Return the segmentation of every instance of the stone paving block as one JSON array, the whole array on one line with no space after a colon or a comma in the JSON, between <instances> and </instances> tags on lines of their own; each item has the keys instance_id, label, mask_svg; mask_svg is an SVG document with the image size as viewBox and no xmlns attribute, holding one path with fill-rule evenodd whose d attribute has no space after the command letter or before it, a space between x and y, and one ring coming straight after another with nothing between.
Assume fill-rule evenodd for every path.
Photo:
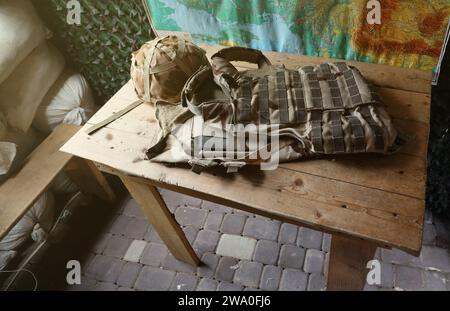
<instances>
[{"instance_id":1,"label":"stone paving block","mask_svg":"<svg viewBox=\"0 0 450 311\"><path fill-rule=\"evenodd\" d=\"M221 232L224 233L229 234L238 235L242 234L247 217L243 215L239 214L226 214L223 221L221 228Z\"/></svg>"},{"instance_id":2,"label":"stone paving block","mask_svg":"<svg viewBox=\"0 0 450 311\"><path fill-rule=\"evenodd\" d=\"M116 282L119 275L125 262L116 258L101 255L97 255L87 267L85 274L87 276L93 278L98 281L100 281L112 283Z\"/></svg>"},{"instance_id":3,"label":"stone paving block","mask_svg":"<svg viewBox=\"0 0 450 311\"><path fill-rule=\"evenodd\" d=\"M72 291L93 291L95 290L95 286L97 282L95 279L84 277L86 276L82 276L81 279L81 284L77 284L68 286L63 290Z\"/></svg>"},{"instance_id":4,"label":"stone paving block","mask_svg":"<svg viewBox=\"0 0 450 311\"><path fill-rule=\"evenodd\" d=\"M243 287L239 285L227 282L220 282L216 290L219 291L242 291L243 289Z\"/></svg>"},{"instance_id":5,"label":"stone paving block","mask_svg":"<svg viewBox=\"0 0 450 311\"><path fill-rule=\"evenodd\" d=\"M184 232L186 237L190 244L193 244L198 234L199 230L196 228L192 226L188 226L183 228L183 232Z\"/></svg>"},{"instance_id":6,"label":"stone paving block","mask_svg":"<svg viewBox=\"0 0 450 311\"><path fill-rule=\"evenodd\" d=\"M186 195L180 193L165 189L161 189L160 192L167 206L172 209L175 207L181 206L185 206L200 207L202 203L202 200L197 198Z\"/></svg>"},{"instance_id":7,"label":"stone paving block","mask_svg":"<svg viewBox=\"0 0 450 311\"><path fill-rule=\"evenodd\" d=\"M131 240L123 237L117 236L112 236L109 240L103 252L104 255L115 257L120 259L123 258L131 243Z\"/></svg>"},{"instance_id":8,"label":"stone paving block","mask_svg":"<svg viewBox=\"0 0 450 311\"><path fill-rule=\"evenodd\" d=\"M446 279L444 274L434 271L424 271L424 286L423 290L428 291L445 291L447 290L446 285Z\"/></svg>"},{"instance_id":9,"label":"stone paving block","mask_svg":"<svg viewBox=\"0 0 450 311\"><path fill-rule=\"evenodd\" d=\"M430 209L426 207L425 212L424 222L428 224L432 224L433 222L433 215Z\"/></svg>"},{"instance_id":10,"label":"stone paving block","mask_svg":"<svg viewBox=\"0 0 450 311\"><path fill-rule=\"evenodd\" d=\"M235 272L239 267L238 263L240 262L237 259L229 257L222 257L219 261L215 274L215 279L220 281L231 282L233 281L233 279Z\"/></svg>"},{"instance_id":11,"label":"stone paving block","mask_svg":"<svg viewBox=\"0 0 450 311\"><path fill-rule=\"evenodd\" d=\"M250 287L246 287L245 286L244 291L261 291L261 289Z\"/></svg>"},{"instance_id":12,"label":"stone paving block","mask_svg":"<svg viewBox=\"0 0 450 311\"><path fill-rule=\"evenodd\" d=\"M97 291L116 291L118 287L116 284L104 282L99 282L94 286L94 290Z\"/></svg>"},{"instance_id":13,"label":"stone paving block","mask_svg":"<svg viewBox=\"0 0 450 311\"><path fill-rule=\"evenodd\" d=\"M201 258L201 265L197 267L197 275L201 277L208 278L213 278L216 269L220 258L216 255L211 253L205 253Z\"/></svg>"},{"instance_id":14,"label":"stone paving block","mask_svg":"<svg viewBox=\"0 0 450 311\"><path fill-rule=\"evenodd\" d=\"M123 258L126 261L135 262L139 262L139 260L144 250L147 245L147 242L142 240L133 240L125 254Z\"/></svg>"},{"instance_id":15,"label":"stone paving block","mask_svg":"<svg viewBox=\"0 0 450 311\"><path fill-rule=\"evenodd\" d=\"M423 289L423 277L424 271L421 269L405 266L396 266L396 276L395 285L400 288L404 290L412 290L417 291Z\"/></svg>"},{"instance_id":16,"label":"stone paving block","mask_svg":"<svg viewBox=\"0 0 450 311\"><path fill-rule=\"evenodd\" d=\"M282 291L302 291L306 290L308 277L307 274L299 270L293 269L285 269L282 273L279 290Z\"/></svg>"},{"instance_id":17,"label":"stone paving block","mask_svg":"<svg viewBox=\"0 0 450 311\"><path fill-rule=\"evenodd\" d=\"M426 245L434 245L436 242L436 229L434 225L432 224L426 224L424 225L423 240L423 244Z\"/></svg>"},{"instance_id":18,"label":"stone paving block","mask_svg":"<svg viewBox=\"0 0 450 311\"><path fill-rule=\"evenodd\" d=\"M381 283L381 287L387 288L391 288L391 289L395 286L394 281L394 267L393 265L389 263L381 262L381 275L380 279Z\"/></svg>"},{"instance_id":19,"label":"stone paving block","mask_svg":"<svg viewBox=\"0 0 450 311\"><path fill-rule=\"evenodd\" d=\"M303 270L308 273L322 273L323 271L325 257L325 253L321 251L314 249L308 249L306 252L304 263Z\"/></svg>"},{"instance_id":20,"label":"stone paving block","mask_svg":"<svg viewBox=\"0 0 450 311\"><path fill-rule=\"evenodd\" d=\"M198 234L196 239L194 243L194 248L201 250L199 251L208 252L214 252L218 243L220 234L218 232L209 230L200 230Z\"/></svg>"},{"instance_id":21,"label":"stone paving block","mask_svg":"<svg viewBox=\"0 0 450 311\"><path fill-rule=\"evenodd\" d=\"M262 239L275 241L278 239L278 235L280 227L280 223L270 220L266 218L248 218L245 224L244 228L243 235L251 237L258 239Z\"/></svg>"},{"instance_id":22,"label":"stone paving block","mask_svg":"<svg viewBox=\"0 0 450 311\"><path fill-rule=\"evenodd\" d=\"M280 249L280 245L277 242L264 240L261 240L257 242L253 258L253 260L268 265L273 265L277 263Z\"/></svg>"},{"instance_id":23,"label":"stone paving block","mask_svg":"<svg viewBox=\"0 0 450 311\"><path fill-rule=\"evenodd\" d=\"M223 256L232 257L247 260L251 260L253 254L256 246L256 240L251 238L244 237L236 235L223 234L220 239L216 252L218 255Z\"/></svg>"},{"instance_id":24,"label":"stone paving block","mask_svg":"<svg viewBox=\"0 0 450 311\"><path fill-rule=\"evenodd\" d=\"M112 236L110 233L103 233L97 237L96 238L93 242L93 243L90 249L93 252L97 254L101 254L104 250L109 240Z\"/></svg>"},{"instance_id":25,"label":"stone paving block","mask_svg":"<svg viewBox=\"0 0 450 311\"><path fill-rule=\"evenodd\" d=\"M303 227L301 227L298 234L297 245L306 248L311 248L315 249L320 250L322 245L322 240L323 234L322 232L307 228Z\"/></svg>"},{"instance_id":26,"label":"stone paving block","mask_svg":"<svg viewBox=\"0 0 450 311\"><path fill-rule=\"evenodd\" d=\"M129 196L125 201L123 211L122 213L127 216L132 217L146 219L146 218L142 210L135 200Z\"/></svg>"},{"instance_id":27,"label":"stone paving block","mask_svg":"<svg viewBox=\"0 0 450 311\"><path fill-rule=\"evenodd\" d=\"M450 272L450 261L449 250L432 246L423 246L422 251L420 257L421 263L423 267L434 268L444 272Z\"/></svg>"},{"instance_id":28,"label":"stone paving block","mask_svg":"<svg viewBox=\"0 0 450 311\"><path fill-rule=\"evenodd\" d=\"M288 268L301 269L303 265L305 256L305 249L296 246L290 245L283 245L281 249L280 254L278 265L284 268Z\"/></svg>"},{"instance_id":29,"label":"stone paving block","mask_svg":"<svg viewBox=\"0 0 450 311\"><path fill-rule=\"evenodd\" d=\"M204 225L208 212L204 210L198 208L186 207L179 207L175 212L175 218L180 225L185 226L194 226L192 227L200 228Z\"/></svg>"},{"instance_id":30,"label":"stone paving block","mask_svg":"<svg viewBox=\"0 0 450 311\"><path fill-rule=\"evenodd\" d=\"M323 274L319 273L314 273L309 275L307 289L309 291L325 291L326 289L326 278Z\"/></svg>"},{"instance_id":31,"label":"stone paving block","mask_svg":"<svg viewBox=\"0 0 450 311\"><path fill-rule=\"evenodd\" d=\"M171 284L175 276L175 272L165 270L158 268L148 266L144 266L141 270L138 277L134 287L139 290L156 291L165 291L169 290Z\"/></svg>"},{"instance_id":32,"label":"stone paving block","mask_svg":"<svg viewBox=\"0 0 450 311\"><path fill-rule=\"evenodd\" d=\"M144 240L151 242L157 243L164 244L164 243L155 229L151 226L150 225L144 237Z\"/></svg>"},{"instance_id":33,"label":"stone paving block","mask_svg":"<svg viewBox=\"0 0 450 311\"><path fill-rule=\"evenodd\" d=\"M131 239L135 239L139 240L143 238L146 233L149 226L149 223L147 219L141 218L133 218L127 222L127 225L124 232L124 236Z\"/></svg>"},{"instance_id":34,"label":"stone paving block","mask_svg":"<svg viewBox=\"0 0 450 311\"><path fill-rule=\"evenodd\" d=\"M227 206L211 202L204 200L201 207L202 209L206 209L206 210L218 212L223 213L231 213L233 209Z\"/></svg>"},{"instance_id":35,"label":"stone paving block","mask_svg":"<svg viewBox=\"0 0 450 311\"><path fill-rule=\"evenodd\" d=\"M117 282L118 285L124 287L133 287L134 284L137 278L142 267L140 264L132 262L127 262L123 267L119 275Z\"/></svg>"},{"instance_id":36,"label":"stone paving block","mask_svg":"<svg viewBox=\"0 0 450 311\"><path fill-rule=\"evenodd\" d=\"M282 268L276 266L266 265L268 266L264 266L261 278L259 287L263 290L270 291L274 291L278 289L280 283L282 271Z\"/></svg>"},{"instance_id":37,"label":"stone paving block","mask_svg":"<svg viewBox=\"0 0 450 311\"><path fill-rule=\"evenodd\" d=\"M169 252L168 252L165 258L162 263L162 267L168 270L187 273L191 274L195 274L196 270L196 267L192 265L178 260Z\"/></svg>"},{"instance_id":38,"label":"stone paving block","mask_svg":"<svg viewBox=\"0 0 450 311\"><path fill-rule=\"evenodd\" d=\"M147 244L140 259L140 263L151 266L155 267L159 267L164 259L167 255L168 251L166 246L162 244L152 242Z\"/></svg>"},{"instance_id":39,"label":"stone paving block","mask_svg":"<svg viewBox=\"0 0 450 311\"><path fill-rule=\"evenodd\" d=\"M205 278L202 278L199 282L198 287L197 285L196 291L214 291L217 289L218 283L217 281Z\"/></svg>"},{"instance_id":40,"label":"stone paving block","mask_svg":"<svg viewBox=\"0 0 450 311\"><path fill-rule=\"evenodd\" d=\"M135 291L135 289L127 287L120 287L116 290L119 291Z\"/></svg>"},{"instance_id":41,"label":"stone paving block","mask_svg":"<svg viewBox=\"0 0 450 311\"><path fill-rule=\"evenodd\" d=\"M236 271L234 277L234 283L240 285L248 287L258 287L263 267L262 263L247 261L242 261L239 263L239 267Z\"/></svg>"},{"instance_id":42,"label":"stone paving block","mask_svg":"<svg viewBox=\"0 0 450 311\"><path fill-rule=\"evenodd\" d=\"M184 273L177 273L171 287L172 292L173 291L193 291L196 287L198 281L198 277L196 276Z\"/></svg>"},{"instance_id":43,"label":"stone paving block","mask_svg":"<svg viewBox=\"0 0 450 311\"><path fill-rule=\"evenodd\" d=\"M322 248L321 246L322 251L326 252L330 252L332 236L331 234L323 234L322 243Z\"/></svg>"},{"instance_id":44,"label":"stone paving block","mask_svg":"<svg viewBox=\"0 0 450 311\"><path fill-rule=\"evenodd\" d=\"M435 226L436 232L436 245L442 248L450 249L450 220L442 216L436 215L433 222Z\"/></svg>"},{"instance_id":45,"label":"stone paving block","mask_svg":"<svg viewBox=\"0 0 450 311\"><path fill-rule=\"evenodd\" d=\"M205 222L204 229L215 231L219 231L224 217L224 215L223 213L215 212L209 212Z\"/></svg>"},{"instance_id":46,"label":"stone paving block","mask_svg":"<svg viewBox=\"0 0 450 311\"><path fill-rule=\"evenodd\" d=\"M381 255L382 261L401 265L420 265L420 258L417 257L407 253L398 249L392 248L391 250L382 248L384 249L381 249Z\"/></svg>"},{"instance_id":47,"label":"stone paving block","mask_svg":"<svg viewBox=\"0 0 450 311\"><path fill-rule=\"evenodd\" d=\"M297 237L298 231L298 226L286 223L283 223L281 226L279 236L279 242L282 244L292 244L292 245L296 244Z\"/></svg>"},{"instance_id":48,"label":"stone paving block","mask_svg":"<svg viewBox=\"0 0 450 311\"><path fill-rule=\"evenodd\" d=\"M115 218L112 221L108 227L108 232L118 235L122 235L125 233L125 229L128 225L135 218L124 215L120 215Z\"/></svg>"}]
</instances>

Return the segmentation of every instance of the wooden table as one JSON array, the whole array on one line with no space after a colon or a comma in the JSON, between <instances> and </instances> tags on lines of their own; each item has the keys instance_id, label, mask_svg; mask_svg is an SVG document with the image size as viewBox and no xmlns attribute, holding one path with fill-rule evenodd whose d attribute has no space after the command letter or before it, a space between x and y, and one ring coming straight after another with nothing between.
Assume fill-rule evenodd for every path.
<instances>
[{"instance_id":1,"label":"wooden table","mask_svg":"<svg viewBox=\"0 0 450 311\"><path fill-rule=\"evenodd\" d=\"M398 128L414 136L413 140L397 154L390 156L367 155L359 156L344 156L331 159L284 163L275 171L260 171L254 168L246 168L237 175L227 175L221 169L209 171L196 175L186 168L169 167L144 160L144 151L154 143L157 124L152 106L144 104L89 137L84 130L79 131L61 150L92 161L103 171L119 176L135 199L143 209L150 221L175 257L190 264L198 264L199 260L174 218L165 205L157 190L157 186L283 221L312 228L333 234L331 246L328 280L328 290L355 290L364 287L367 272L366 263L373 258L376 247L395 247L416 255L420 253L422 242L430 107L431 73L363 63L349 62L360 70L376 86L388 105L387 109ZM107 102L88 123L87 127L101 121L137 99L130 81ZM289 68L295 68L301 65L322 63L330 60L267 51L268 58L275 64L284 64ZM221 47L204 47L210 56ZM238 63L239 68L251 68L250 64Z\"/></svg>"}]
</instances>

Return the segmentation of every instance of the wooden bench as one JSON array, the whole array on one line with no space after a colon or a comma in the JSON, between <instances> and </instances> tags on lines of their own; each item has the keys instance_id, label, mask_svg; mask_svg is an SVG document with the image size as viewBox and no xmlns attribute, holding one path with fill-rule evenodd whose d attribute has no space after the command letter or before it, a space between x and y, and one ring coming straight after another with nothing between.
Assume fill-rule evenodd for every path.
<instances>
[{"instance_id":1,"label":"wooden bench","mask_svg":"<svg viewBox=\"0 0 450 311\"><path fill-rule=\"evenodd\" d=\"M115 200L115 195L108 185L102 174L96 168L92 162L73 157L72 155L58 151L62 145L68 141L81 127L70 125L60 125L46 138L44 142L39 145L24 162L20 170L1 185L0 186L0 239L4 237L9 231L32 206L39 197L49 186L53 180L62 170L67 169L81 190L86 193L92 193L107 201L111 202Z\"/></svg>"},{"instance_id":2,"label":"wooden bench","mask_svg":"<svg viewBox=\"0 0 450 311\"><path fill-rule=\"evenodd\" d=\"M161 187L287 222L312 228L333 234L328 275L328 289L362 289L365 283L367 272L366 263L373 258L376 247L395 247L416 255L420 253L422 242L429 123L431 80L431 73L355 62L348 62L359 69L376 86L388 105L387 109L398 128L414 136L413 140L397 154L390 156L367 155L359 156L345 156L328 159L283 163L275 171L261 171L247 167L237 175L228 175L220 169L211 170L195 176L188 168L166 166L144 160L144 151L155 142L158 125L154 115L154 108L147 104L142 105L90 136L85 133L86 129L119 111L137 99L131 82L127 83L62 149L66 152L95 162L101 170L118 175L145 212L151 222L174 256L180 260L198 265L199 260L174 218L165 205L155 186ZM268 58L275 64L284 64L289 68L330 61L329 59L307 57L283 53L267 52ZM209 56L221 47L204 46ZM239 63L240 68L250 68L249 64Z\"/></svg>"}]
</instances>

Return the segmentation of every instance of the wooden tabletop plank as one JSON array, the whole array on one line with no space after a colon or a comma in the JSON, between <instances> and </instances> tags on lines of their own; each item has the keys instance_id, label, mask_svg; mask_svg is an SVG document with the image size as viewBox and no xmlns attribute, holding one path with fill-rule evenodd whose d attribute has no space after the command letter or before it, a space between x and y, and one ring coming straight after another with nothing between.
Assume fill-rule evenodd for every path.
<instances>
[{"instance_id":1,"label":"wooden tabletop plank","mask_svg":"<svg viewBox=\"0 0 450 311\"><path fill-rule=\"evenodd\" d=\"M350 65L357 67L369 81L379 86L414 92L429 94L431 93L431 84L432 76L431 72L424 71L413 69L407 69L389 66L385 65L371 64L353 61L345 61ZM288 68L298 68L296 67L312 64L319 64L325 62L342 61L344 60L328 59L320 57L312 57L294 54L273 52L271 51L262 51L274 65L284 65ZM213 46L201 45L209 57L225 46ZM254 68L254 66L241 62L237 62L236 65L243 68Z\"/></svg>"}]
</instances>

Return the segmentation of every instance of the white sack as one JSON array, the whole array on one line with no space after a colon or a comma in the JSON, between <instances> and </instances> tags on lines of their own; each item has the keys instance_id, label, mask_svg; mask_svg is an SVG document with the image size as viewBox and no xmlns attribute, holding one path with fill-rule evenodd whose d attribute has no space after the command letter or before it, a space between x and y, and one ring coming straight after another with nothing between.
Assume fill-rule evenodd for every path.
<instances>
[{"instance_id":1,"label":"white sack","mask_svg":"<svg viewBox=\"0 0 450 311\"><path fill-rule=\"evenodd\" d=\"M49 232L53 224L55 215L54 197L51 192L47 192L41 195L33 206L8 233L0 242L0 251L5 251L16 250L30 238L36 225L39 224L39 228L41 228L47 232ZM36 232L34 234L36 237Z\"/></svg>"},{"instance_id":2,"label":"white sack","mask_svg":"<svg viewBox=\"0 0 450 311\"><path fill-rule=\"evenodd\" d=\"M49 32L44 25L35 11L34 7L29 0L0 0L0 83L4 81L25 58L35 48L49 36Z\"/></svg>"},{"instance_id":3,"label":"white sack","mask_svg":"<svg viewBox=\"0 0 450 311\"><path fill-rule=\"evenodd\" d=\"M17 251L0 251L0 271L2 271L9 263L9 262L17 256Z\"/></svg>"},{"instance_id":4,"label":"white sack","mask_svg":"<svg viewBox=\"0 0 450 311\"><path fill-rule=\"evenodd\" d=\"M16 152L14 157L13 162L7 174L4 175L0 174L0 184L7 179L9 175L19 168L25 159L46 137L36 130L32 128L26 133L24 133L17 131L11 131L0 141L7 143L11 143L16 145Z\"/></svg>"},{"instance_id":5,"label":"white sack","mask_svg":"<svg viewBox=\"0 0 450 311\"><path fill-rule=\"evenodd\" d=\"M17 147L14 143L6 142L0 142L0 176L5 175L8 173L13 163L16 156L17 151Z\"/></svg>"},{"instance_id":6,"label":"white sack","mask_svg":"<svg viewBox=\"0 0 450 311\"><path fill-rule=\"evenodd\" d=\"M47 43L44 43L39 46L21 63L17 67L14 71L0 86L0 108L4 113L9 125L24 132L28 130L34 118L37 109L45 95L61 73L64 67L64 59L60 52L54 47Z\"/></svg>"},{"instance_id":7,"label":"white sack","mask_svg":"<svg viewBox=\"0 0 450 311\"><path fill-rule=\"evenodd\" d=\"M7 134L8 130L8 126L6 118L2 112L0 110L0 142Z\"/></svg>"},{"instance_id":8,"label":"white sack","mask_svg":"<svg viewBox=\"0 0 450 311\"><path fill-rule=\"evenodd\" d=\"M51 186L51 190L56 194L60 194L64 195L68 194L72 194L78 191L78 187L77 186L70 177L68 173L64 171L62 171L62 172L58 174L52 182Z\"/></svg>"},{"instance_id":9,"label":"white sack","mask_svg":"<svg viewBox=\"0 0 450 311\"><path fill-rule=\"evenodd\" d=\"M76 74L65 71L58 79L45 96L41 104L38 108L33 124L37 129L45 133L49 133L55 129L58 125L62 123L78 125L82 125L95 113L96 109L92 92L85 78L80 74Z\"/></svg>"}]
</instances>

